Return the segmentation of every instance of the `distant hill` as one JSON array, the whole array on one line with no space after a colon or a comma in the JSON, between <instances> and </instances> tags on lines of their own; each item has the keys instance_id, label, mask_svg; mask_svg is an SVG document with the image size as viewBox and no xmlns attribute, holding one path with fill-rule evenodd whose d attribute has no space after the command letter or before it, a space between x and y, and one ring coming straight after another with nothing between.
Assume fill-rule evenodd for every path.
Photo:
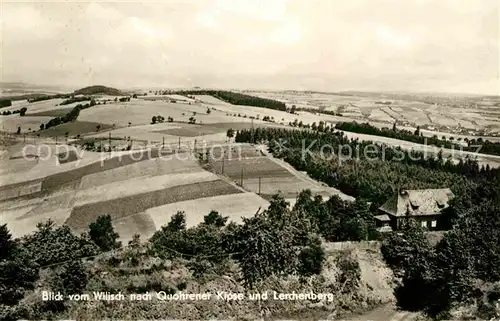
<instances>
[{"instance_id":1,"label":"distant hill","mask_svg":"<svg viewBox=\"0 0 500 321\"><path fill-rule=\"evenodd\" d=\"M118 96L125 95L124 93L117 89L100 85L96 85L94 86L90 86L79 89L75 91L74 92L75 95L89 95L102 94L114 96Z\"/></svg>"}]
</instances>

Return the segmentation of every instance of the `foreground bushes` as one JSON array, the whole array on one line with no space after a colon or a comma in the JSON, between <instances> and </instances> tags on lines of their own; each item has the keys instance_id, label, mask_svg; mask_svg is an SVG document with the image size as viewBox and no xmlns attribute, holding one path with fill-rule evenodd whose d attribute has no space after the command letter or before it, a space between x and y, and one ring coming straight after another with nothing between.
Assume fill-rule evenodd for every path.
<instances>
[{"instance_id":1,"label":"foreground bushes","mask_svg":"<svg viewBox=\"0 0 500 321\"><path fill-rule=\"evenodd\" d=\"M97 317L95 310L83 312L90 307L84 302L45 302L40 299L39 290L59 291L64 294L85 293L96 291L135 293L160 290L169 293L180 291L195 293L202 291L233 291L237 292L278 290L287 291L339 292L339 296L350 297L357 289L360 278L359 267L356 261L346 257L334 262L338 266L336 278L328 281L322 275L326 258L318 233L318 222L314 221L315 214L307 211L316 209L309 202L324 203L308 198L310 191L305 191L292 210L283 198L275 196L267 209L250 218L244 219L243 224L227 223L227 218L214 211L207 214L198 226L186 228L185 213L179 212L146 243L141 243L138 235L134 236L126 248L118 249L118 235L114 230L109 216L101 216L89 226L89 231L79 236L73 235L67 226L57 227L50 221L39 225L35 232L19 240L12 240L5 225L0 228L0 263L2 286L0 317L6 320L38 318L52 319L70 315L83 315L87 318ZM193 317L228 316L227 303L217 304L217 312L202 302L179 306L178 302L162 303L161 307L153 302L148 302L148 307L140 307L140 302L130 302L129 307L115 306L111 313L109 309L114 303L98 304L107 310L106 316L143 316L168 311L179 318L184 312ZM268 301L266 309L284 312L291 306L300 309L308 308L307 304L300 302L286 302ZM262 310L254 301L244 302L242 311L232 311L233 314L257 313ZM336 216L335 211L322 214ZM193 311L194 306L202 310ZM7 256L2 253L16 253ZM12 267L18 263L17 270Z\"/></svg>"},{"instance_id":2,"label":"foreground bushes","mask_svg":"<svg viewBox=\"0 0 500 321\"><path fill-rule=\"evenodd\" d=\"M306 216L298 216L296 211L288 210L288 204L281 198L275 197L267 210L252 217L243 219L243 225L230 224L225 226L226 219L215 212L208 213L203 224L186 230L185 223L185 214L180 212L173 216L172 221L154 234L151 239L152 249L154 253L163 257L194 257L198 259L197 263L191 266L195 269L214 264L222 264L230 258L236 259L242 271L243 283L250 287L273 274L283 275L294 274L310 275L320 273L322 263L324 259L324 253L313 229Z\"/></svg>"}]
</instances>

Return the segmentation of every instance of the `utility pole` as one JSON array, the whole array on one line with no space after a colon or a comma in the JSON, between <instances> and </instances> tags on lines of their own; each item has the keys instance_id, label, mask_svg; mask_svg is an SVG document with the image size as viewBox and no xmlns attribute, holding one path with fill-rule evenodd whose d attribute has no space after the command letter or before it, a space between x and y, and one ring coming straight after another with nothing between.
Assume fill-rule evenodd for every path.
<instances>
[{"instance_id":1,"label":"utility pole","mask_svg":"<svg viewBox=\"0 0 500 321\"><path fill-rule=\"evenodd\" d=\"M243 169L241 169L240 184L241 187L243 187Z\"/></svg>"},{"instance_id":2,"label":"utility pole","mask_svg":"<svg viewBox=\"0 0 500 321\"><path fill-rule=\"evenodd\" d=\"M109 153L111 153L111 132L107 133L110 135L108 135L109 149Z\"/></svg>"},{"instance_id":3,"label":"utility pole","mask_svg":"<svg viewBox=\"0 0 500 321\"><path fill-rule=\"evenodd\" d=\"M55 143L57 146L58 143L57 136L55 136Z\"/></svg>"},{"instance_id":4,"label":"utility pole","mask_svg":"<svg viewBox=\"0 0 500 321\"><path fill-rule=\"evenodd\" d=\"M258 194L260 197L261 193L261 178L259 175L259 181Z\"/></svg>"},{"instance_id":5,"label":"utility pole","mask_svg":"<svg viewBox=\"0 0 500 321\"><path fill-rule=\"evenodd\" d=\"M165 143L164 140L164 135L162 138L162 146L163 148Z\"/></svg>"},{"instance_id":6,"label":"utility pole","mask_svg":"<svg viewBox=\"0 0 500 321\"><path fill-rule=\"evenodd\" d=\"M179 135L178 140L178 150L180 150L181 139Z\"/></svg>"},{"instance_id":7,"label":"utility pole","mask_svg":"<svg viewBox=\"0 0 500 321\"><path fill-rule=\"evenodd\" d=\"M195 138L194 143L193 149L196 154L196 147L197 141Z\"/></svg>"},{"instance_id":8,"label":"utility pole","mask_svg":"<svg viewBox=\"0 0 500 321\"><path fill-rule=\"evenodd\" d=\"M251 142L252 144L256 143L254 141L254 130L253 121L253 117L251 120Z\"/></svg>"},{"instance_id":9,"label":"utility pole","mask_svg":"<svg viewBox=\"0 0 500 321\"><path fill-rule=\"evenodd\" d=\"M223 153L222 158L222 171L221 169L222 173L221 173L223 176L224 172L224 168L225 158L224 151L221 153Z\"/></svg>"}]
</instances>

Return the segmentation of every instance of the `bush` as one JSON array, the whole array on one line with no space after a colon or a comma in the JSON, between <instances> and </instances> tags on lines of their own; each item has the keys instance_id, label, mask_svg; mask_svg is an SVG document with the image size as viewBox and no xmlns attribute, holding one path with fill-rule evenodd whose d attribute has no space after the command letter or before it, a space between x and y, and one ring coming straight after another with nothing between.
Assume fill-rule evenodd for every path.
<instances>
[{"instance_id":1,"label":"bush","mask_svg":"<svg viewBox=\"0 0 500 321\"><path fill-rule=\"evenodd\" d=\"M98 248L85 234L80 237L74 235L71 231L69 227L65 225L56 227L53 221L49 220L45 222L37 224L37 229L35 232L25 236L21 240L22 244L29 254L32 261L42 266L78 259L84 257L93 256L98 253Z\"/></svg>"},{"instance_id":2,"label":"bush","mask_svg":"<svg viewBox=\"0 0 500 321\"><path fill-rule=\"evenodd\" d=\"M213 209L210 213L204 216L204 224L209 225L213 225L217 227L224 227L228 219L228 217L224 217L220 215L217 211L213 211Z\"/></svg>"},{"instance_id":3,"label":"bush","mask_svg":"<svg viewBox=\"0 0 500 321\"><path fill-rule=\"evenodd\" d=\"M59 291L65 295L73 294L82 293L86 286L88 281L88 274L83 264L80 260L74 260L55 267L53 273L51 285L52 285L51 289L54 291Z\"/></svg>"},{"instance_id":4,"label":"bush","mask_svg":"<svg viewBox=\"0 0 500 321\"><path fill-rule=\"evenodd\" d=\"M22 246L18 240L13 240L11 235L6 225L0 225L0 307L2 304L9 305L13 305L23 298L25 291L34 288L34 284L38 277L38 264L31 260L30 254Z\"/></svg>"},{"instance_id":5,"label":"bush","mask_svg":"<svg viewBox=\"0 0 500 321\"><path fill-rule=\"evenodd\" d=\"M338 257L337 263L339 270L336 278L340 288L340 293L350 293L355 291L358 286L361 279L361 270L358 261L349 256L350 255L346 255Z\"/></svg>"},{"instance_id":6,"label":"bush","mask_svg":"<svg viewBox=\"0 0 500 321\"><path fill-rule=\"evenodd\" d=\"M325 252L321 245L321 240L317 237L313 237L309 242L308 246L303 249L302 250L299 255L299 265L298 270L301 275L306 276L310 276L316 274L320 274L322 270L323 264L325 260Z\"/></svg>"},{"instance_id":7,"label":"bush","mask_svg":"<svg viewBox=\"0 0 500 321\"><path fill-rule=\"evenodd\" d=\"M119 234L115 232L111 222L111 215L104 215L97 218L95 222L92 222L89 226L89 235L92 241L104 252L121 247L121 243L117 241L119 237Z\"/></svg>"}]
</instances>

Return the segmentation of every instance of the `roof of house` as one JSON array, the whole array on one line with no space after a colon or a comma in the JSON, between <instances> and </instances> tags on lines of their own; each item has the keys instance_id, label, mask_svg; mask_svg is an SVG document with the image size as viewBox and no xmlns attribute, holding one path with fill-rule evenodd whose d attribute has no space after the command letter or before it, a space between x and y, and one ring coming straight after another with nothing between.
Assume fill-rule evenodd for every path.
<instances>
[{"instance_id":1,"label":"roof of house","mask_svg":"<svg viewBox=\"0 0 500 321\"><path fill-rule=\"evenodd\" d=\"M434 189L412 190L403 190L389 199L384 205L379 208L382 211L390 215L397 216L406 216L407 214L415 216L430 215L438 214L445 208L449 206L448 201L454 197L454 195L448 187L444 189Z\"/></svg>"}]
</instances>

